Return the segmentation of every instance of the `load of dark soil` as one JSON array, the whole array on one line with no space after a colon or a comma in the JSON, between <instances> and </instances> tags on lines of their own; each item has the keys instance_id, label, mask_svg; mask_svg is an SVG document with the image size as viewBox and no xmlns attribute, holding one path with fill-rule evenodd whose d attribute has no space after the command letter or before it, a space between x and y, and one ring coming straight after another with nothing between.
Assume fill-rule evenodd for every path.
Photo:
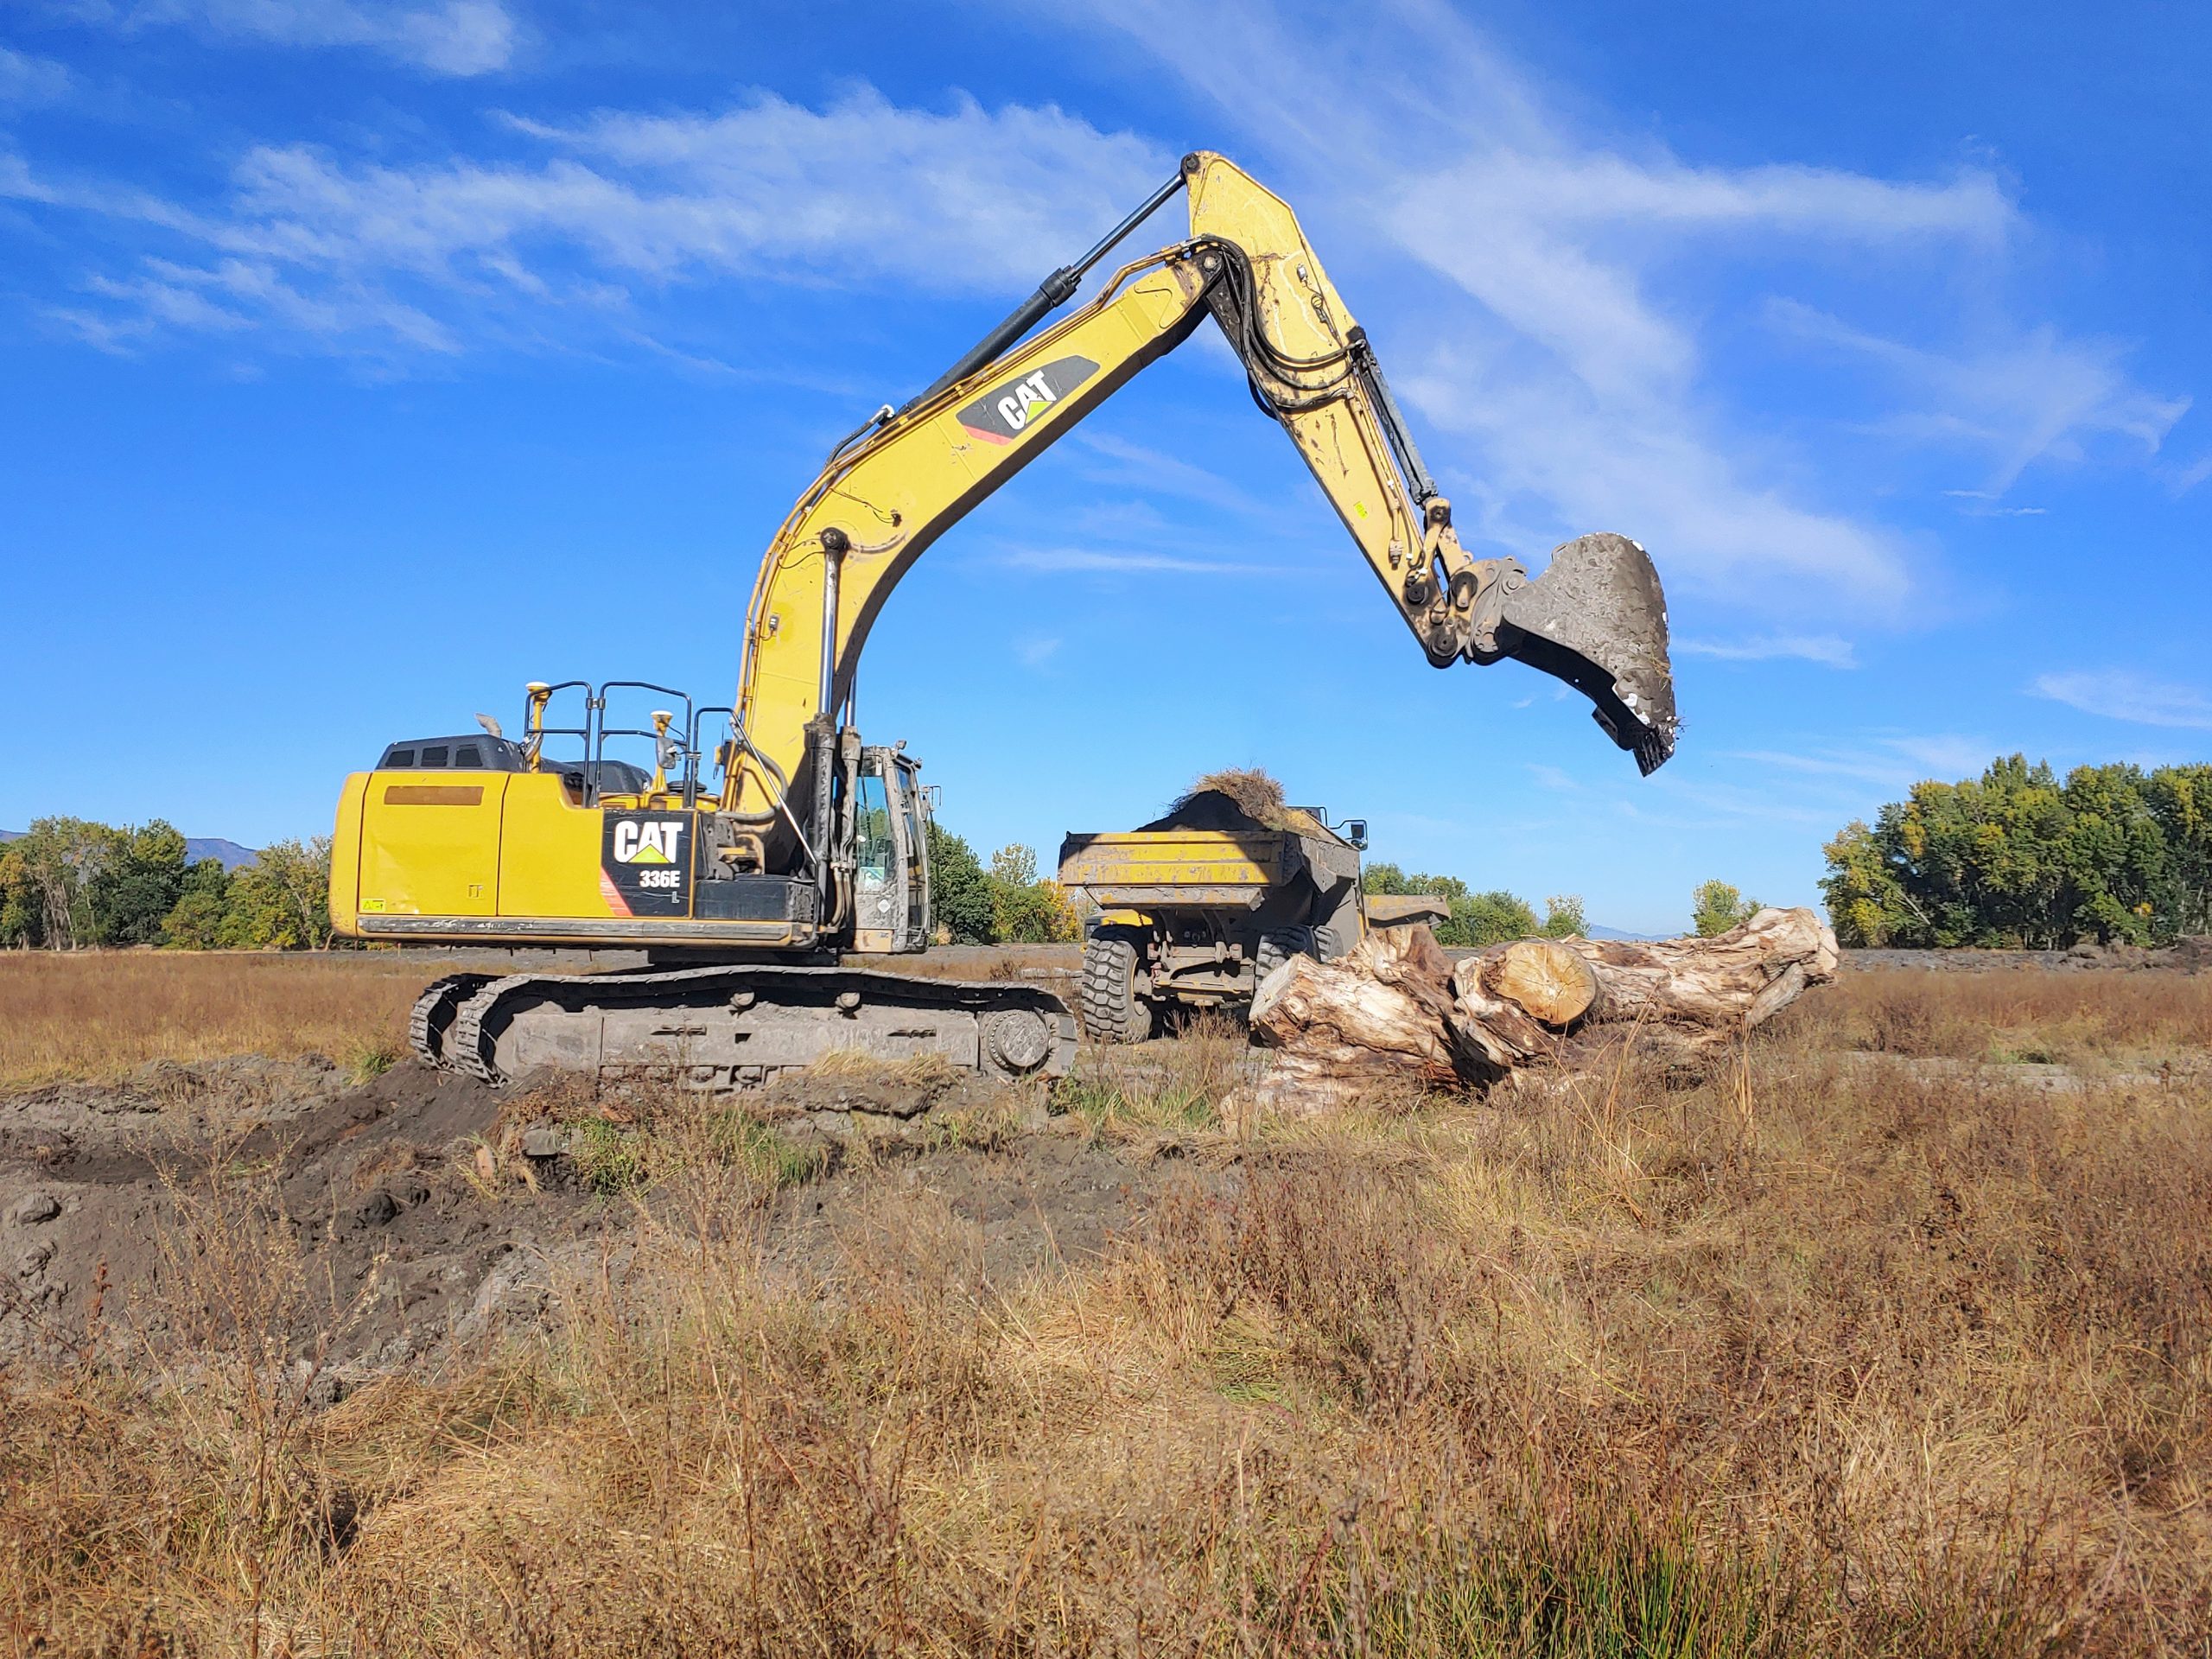
<instances>
[{"instance_id":1,"label":"load of dark soil","mask_svg":"<svg viewBox=\"0 0 2212 1659\"><path fill-rule=\"evenodd\" d=\"M1304 828L1304 816L1288 808L1282 785L1264 770L1230 768L1202 775L1160 818L1140 827L1141 834L1179 829L1218 831L1295 830Z\"/></svg>"}]
</instances>

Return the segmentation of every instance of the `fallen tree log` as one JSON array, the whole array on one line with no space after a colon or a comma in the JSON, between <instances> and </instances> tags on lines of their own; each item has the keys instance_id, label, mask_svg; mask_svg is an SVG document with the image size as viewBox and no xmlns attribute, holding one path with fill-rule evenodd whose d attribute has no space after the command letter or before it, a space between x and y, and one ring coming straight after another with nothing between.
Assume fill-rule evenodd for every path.
<instances>
[{"instance_id":1,"label":"fallen tree log","mask_svg":"<svg viewBox=\"0 0 2212 1659\"><path fill-rule=\"evenodd\" d=\"M1257 1091L1263 1103L1319 1107L1391 1088L1485 1087L1526 1066L1584 1068L1636 1044L1675 1066L1693 1065L1771 1016L1811 986L1834 978L1839 958L1834 936L1809 909L1767 910L1716 938L1652 942L1529 939L1497 945L1453 962L1422 925L1380 930L1335 963L1294 956L1260 985L1249 1014L1254 1039L1277 1051L1276 1065Z\"/></svg>"}]
</instances>

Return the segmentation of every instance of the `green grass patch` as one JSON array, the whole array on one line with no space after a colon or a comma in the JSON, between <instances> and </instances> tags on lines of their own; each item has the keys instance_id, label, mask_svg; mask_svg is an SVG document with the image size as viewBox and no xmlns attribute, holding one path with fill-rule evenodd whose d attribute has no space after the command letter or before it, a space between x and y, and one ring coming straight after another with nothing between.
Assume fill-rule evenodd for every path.
<instances>
[{"instance_id":1,"label":"green grass patch","mask_svg":"<svg viewBox=\"0 0 2212 1659\"><path fill-rule=\"evenodd\" d=\"M652 1182L651 1163L639 1134L601 1119L584 1118L569 1123L569 1156L584 1185L607 1196L620 1196L642 1191Z\"/></svg>"},{"instance_id":2,"label":"green grass patch","mask_svg":"<svg viewBox=\"0 0 2212 1659\"><path fill-rule=\"evenodd\" d=\"M828 1172L831 1156L826 1146L799 1146L781 1136L770 1126L740 1109L718 1113L712 1124L711 1142L715 1156L727 1165L741 1168L759 1182L778 1188L797 1186L817 1179Z\"/></svg>"},{"instance_id":3,"label":"green grass patch","mask_svg":"<svg viewBox=\"0 0 2212 1659\"><path fill-rule=\"evenodd\" d=\"M1126 1088L1113 1081L1071 1076L1055 1085L1053 1109L1083 1118L1094 1141L1107 1139L1114 1134L1145 1131L1198 1132L1218 1127L1217 1105L1211 1091L1202 1087L1173 1084L1162 1089Z\"/></svg>"}]
</instances>

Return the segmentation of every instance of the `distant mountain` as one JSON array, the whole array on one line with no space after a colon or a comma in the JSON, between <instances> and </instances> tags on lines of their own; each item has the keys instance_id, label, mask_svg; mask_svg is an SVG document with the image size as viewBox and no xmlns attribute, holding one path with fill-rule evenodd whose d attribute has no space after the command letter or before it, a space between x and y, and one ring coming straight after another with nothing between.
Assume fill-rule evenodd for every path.
<instances>
[{"instance_id":1,"label":"distant mountain","mask_svg":"<svg viewBox=\"0 0 2212 1659\"><path fill-rule=\"evenodd\" d=\"M1630 942L1653 942L1669 937L1627 931L1594 924L1588 928L1586 937L1593 939Z\"/></svg>"},{"instance_id":2,"label":"distant mountain","mask_svg":"<svg viewBox=\"0 0 2212 1659\"><path fill-rule=\"evenodd\" d=\"M257 851L225 838L201 838L188 837L186 841L186 856L188 864L210 859L218 860L227 871L255 862L258 855ZM0 843L21 839L24 832L0 830Z\"/></svg>"},{"instance_id":3,"label":"distant mountain","mask_svg":"<svg viewBox=\"0 0 2212 1659\"><path fill-rule=\"evenodd\" d=\"M186 842L188 864L212 858L219 861L227 871L257 861L258 852L226 839L188 837Z\"/></svg>"}]
</instances>

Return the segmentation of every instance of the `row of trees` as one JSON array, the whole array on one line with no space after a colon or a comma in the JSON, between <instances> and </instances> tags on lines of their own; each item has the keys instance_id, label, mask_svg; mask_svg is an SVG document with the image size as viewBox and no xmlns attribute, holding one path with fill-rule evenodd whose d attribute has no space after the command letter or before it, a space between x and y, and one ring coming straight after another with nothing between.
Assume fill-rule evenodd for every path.
<instances>
[{"instance_id":1,"label":"row of trees","mask_svg":"<svg viewBox=\"0 0 2212 1659\"><path fill-rule=\"evenodd\" d=\"M997 849L986 868L965 839L940 827L932 818L928 826L932 918L949 941L955 944L1026 944L1074 941L1082 938L1082 914L1055 881L1038 878L1034 850L1019 842Z\"/></svg>"},{"instance_id":2,"label":"row of trees","mask_svg":"<svg viewBox=\"0 0 2212 1659\"><path fill-rule=\"evenodd\" d=\"M1541 922L1529 902L1503 889L1476 892L1458 877L1407 873L1393 862L1369 864L1363 877L1365 892L1376 894L1421 894L1444 898L1450 906L1450 919L1434 930L1439 942L1448 946L1475 948L1536 936L1560 938L1587 933L1587 923L1580 895L1548 896ZM1713 880L1700 884L1693 892L1694 927L1700 936L1711 937L1728 931L1756 914L1762 906L1725 880Z\"/></svg>"},{"instance_id":3,"label":"row of trees","mask_svg":"<svg viewBox=\"0 0 2212 1659\"><path fill-rule=\"evenodd\" d=\"M1505 890L1472 891L1465 881L1452 876L1408 873L1393 862L1369 863L1363 874L1363 889L1372 894L1429 895L1446 900L1450 918L1434 930L1439 943L1447 946L1477 947L1540 935L1560 938L1585 932L1587 925L1579 895L1554 895L1546 899L1546 912L1541 922L1529 902Z\"/></svg>"},{"instance_id":4,"label":"row of trees","mask_svg":"<svg viewBox=\"0 0 2212 1659\"><path fill-rule=\"evenodd\" d=\"M2079 767L2060 781L2047 764L2031 765L2017 754L1995 761L1978 779L1916 784L1906 800L1882 807L1873 825L1854 821L1825 849L1828 870L1822 885L1839 941L1848 946L2063 948L2080 942L2161 944L2184 934L2212 931L2212 765L2165 766L2147 772L2129 764Z\"/></svg>"},{"instance_id":5,"label":"row of trees","mask_svg":"<svg viewBox=\"0 0 2212 1659\"><path fill-rule=\"evenodd\" d=\"M333 939L327 908L328 840L276 842L234 873L213 858L188 862L186 839L171 825L159 819L137 828L119 828L78 818L50 817L35 821L28 834L0 845L0 946L66 950L98 946L165 945L183 948L327 949Z\"/></svg>"},{"instance_id":6,"label":"row of trees","mask_svg":"<svg viewBox=\"0 0 2212 1659\"><path fill-rule=\"evenodd\" d=\"M327 906L330 849L327 839L276 842L234 873L213 858L188 862L186 838L165 821L121 829L74 817L38 819L28 835L0 846L0 947L62 949L123 947L327 949L334 943ZM967 944L1054 943L1080 939L1084 919L1075 903L1052 880L1039 878L1034 850L1020 843L1000 848L986 867L965 839L930 822L931 913L950 943ZM1441 944L1472 947L1536 935L1563 937L1587 931L1581 899L1574 895L1552 895L1540 920L1530 904L1506 890L1476 892L1457 877L1407 873L1395 863L1370 864L1363 884L1370 893L1429 894L1446 900L1451 918L1437 930ZM1700 885L1695 896L1697 927L1703 934L1723 931L1758 908L1724 882Z\"/></svg>"}]
</instances>

